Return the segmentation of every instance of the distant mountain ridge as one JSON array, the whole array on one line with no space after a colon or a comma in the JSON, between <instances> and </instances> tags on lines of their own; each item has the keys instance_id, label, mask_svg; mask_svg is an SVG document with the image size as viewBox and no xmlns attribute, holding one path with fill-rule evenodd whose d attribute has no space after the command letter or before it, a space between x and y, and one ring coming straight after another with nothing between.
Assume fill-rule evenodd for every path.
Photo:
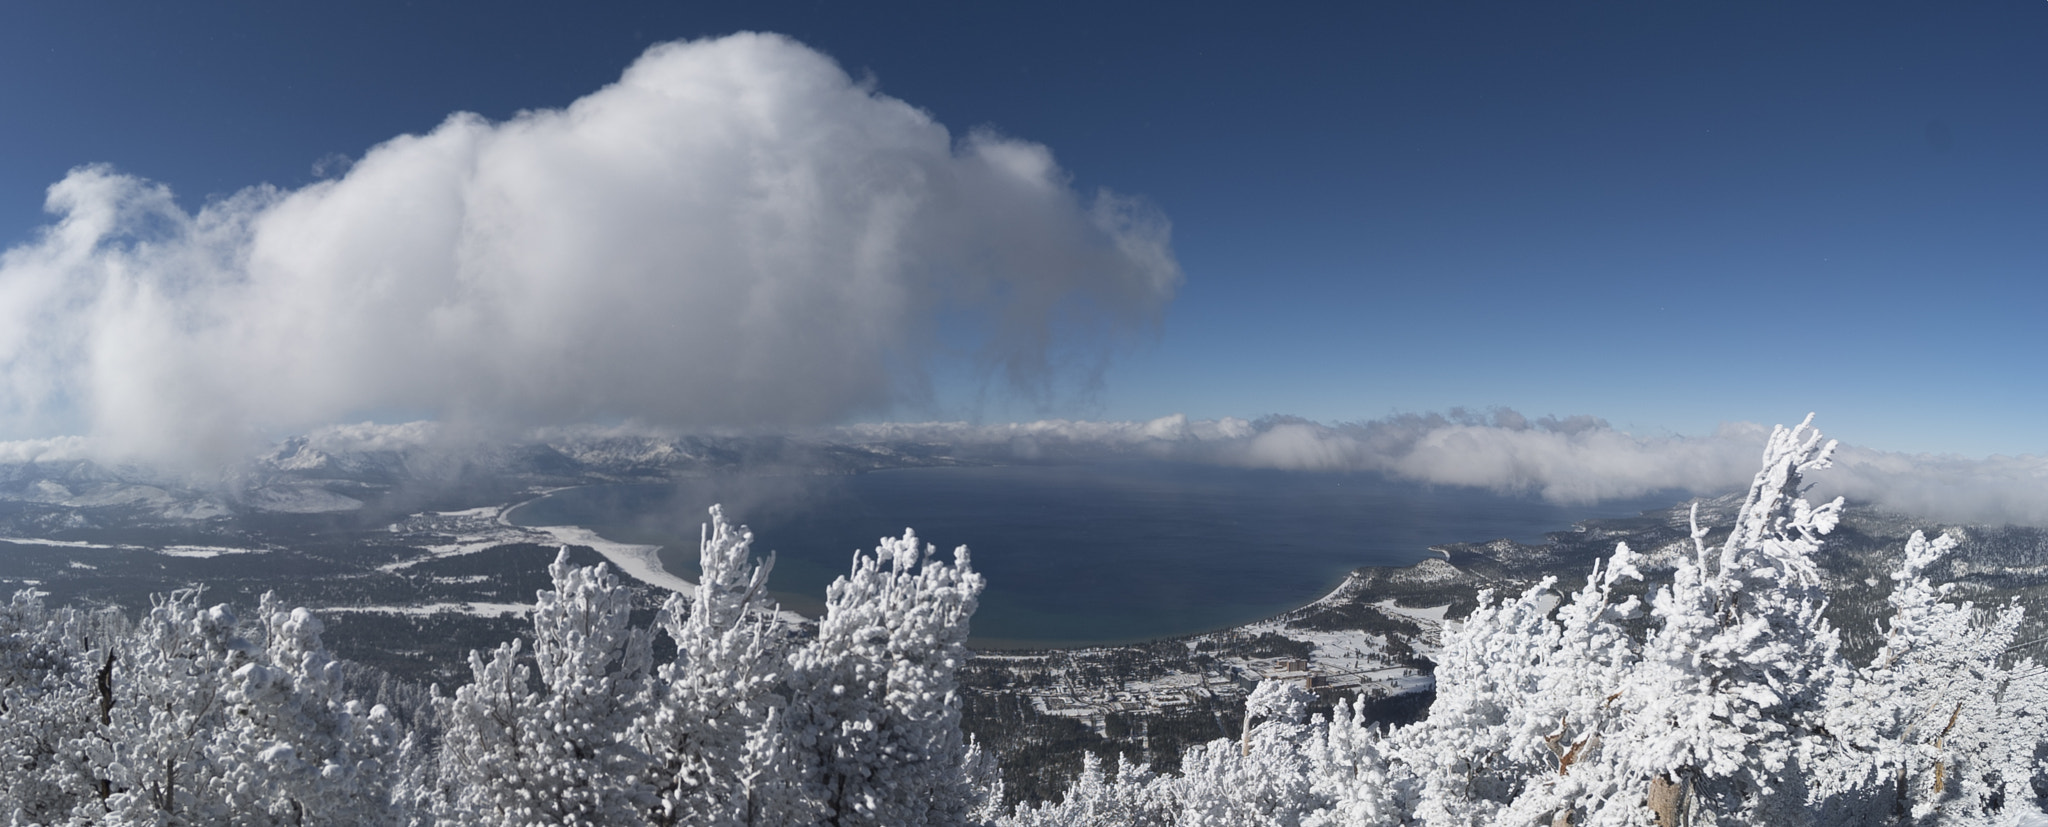
<instances>
[{"instance_id":1,"label":"distant mountain ridge","mask_svg":"<svg viewBox=\"0 0 2048 827\"><path fill-rule=\"evenodd\" d=\"M597 483L657 482L681 477L740 470L777 473L842 474L887 468L967 463L942 446L837 442L826 439L773 436L557 434L544 438L497 443L470 440L380 439L316 434L287 438L247 461L210 477L76 457L0 462L0 501L65 509L119 509L162 520L200 520L247 513L315 514L358 511L397 492L469 492L482 502L522 490Z\"/></svg>"}]
</instances>

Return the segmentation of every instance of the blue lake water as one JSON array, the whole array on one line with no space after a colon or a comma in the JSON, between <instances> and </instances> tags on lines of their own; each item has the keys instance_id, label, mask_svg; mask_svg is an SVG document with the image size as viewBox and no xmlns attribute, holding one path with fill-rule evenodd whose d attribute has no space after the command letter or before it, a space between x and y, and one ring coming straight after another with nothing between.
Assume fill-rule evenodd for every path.
<instances>
[{"instance_id":1,"label":"blue lake water","mask_svg":"<svg viewBox=\"0 0 2048 827\"><path fill-rule=\"evenodd\" d=\"M988 584L972 626L977 646L1082 645L1195 633L1266 617L1315 600L1359 565L1408 565L1426 557L1431 545L1506 537L1532 543L1587 518L1630 515L1677 502L1675 495L1572 507L1467 488L1426 486L1367 474L1328 474L1150 463L897 469L850 476L731 476L688 480L676 484L591 486L557 492L514 510L509 519L520 525L583 525L614 541L661 544L663 565L680 576L695 577L698 531L709 504L724 503L729 518L753 527L756 553L777 552L771 587L785 607L815 615L829 581L847 571L854 552L911 527L948 557L953 546L966 544Z\"/></svg>"}]
</instances>

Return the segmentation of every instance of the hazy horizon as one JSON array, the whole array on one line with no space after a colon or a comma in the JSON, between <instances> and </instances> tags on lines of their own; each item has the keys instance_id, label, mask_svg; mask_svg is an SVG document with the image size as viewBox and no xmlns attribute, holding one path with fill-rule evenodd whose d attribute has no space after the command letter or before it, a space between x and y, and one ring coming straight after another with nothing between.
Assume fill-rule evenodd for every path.
<instances>
[{"instance_id":1,"label":"hazy horizon","mask_svg":"<svg viewBox=\"0 0 2048 827\"><path fill-rule=\"evenodd\" d=\"M1531 419L1506 408L1484 413L1462 411L1325 425L1297 418L1193 420L1179 414L1147 421L1051 420L983 425L962 422L878 423L794 429L675 430L628 424L486 431L424 421L387 425L364 423L315 429L209 466L151 465L105 452L92 439L80 437L0 442L0 465L86 460L130 467L137 473L202 487L245 477L248 468L268 462L284 469L323 455L386 453L430 459L424 467L463 467L463 461L520 445L583 445L617 439L659 442L693 437L793 439L801 445L939 449L972 462L1077 463L1132 458L1210 466L1314 472L1371 473L1418 484L1464 487L1564 504L1596 504L1669 491L1710 498L1745 488L1770 425L1729 422L1707 435L1633 434L1593 417ZM1841 496L1916 517L1958 522L2048 526L2048 456L1976 457L1895 452L1844 444L1836 454L1833 467L1813 474L1814 497ZM768 457L755 473L805 472L804 454Z\"/></svg>"},{"instance_id":2,"label":"hazy horizon","mask_svg":"<svg viewBox=\"0 0 2048 827\"><path fill-rule=\"evenodd\" d=\"M1253 467L1375 469L1404 478L1589 502L1662 486L1704 491L1740 484L1764 429L1811 412L1849 446L1829 486L1909 510L2040 522L2048 472L2047 386L2033 380L2031 295L2048 263L2032 229L2048 210L2038 157L2048 125L2021 79L2044 58L2019 38L2042 8L1524 8L1348 10L1323 23L1106 10L1081 29L1013 10L923 10L888 23L835 10L755 4L676 11L506 9L492 38L432 38L464 19L454 5L410 16L376 5L344 20L310 8L234 16L136 6L104 19L62 9L12 10L0 38L38 38L35 48L0 49L0 139L19 149L0 162L0 264L0 454L101 457L189 470L227 467L291 434L421 430L503 440L549 429L820 433L1108 446Z\"/></svg>"}]
</instances>

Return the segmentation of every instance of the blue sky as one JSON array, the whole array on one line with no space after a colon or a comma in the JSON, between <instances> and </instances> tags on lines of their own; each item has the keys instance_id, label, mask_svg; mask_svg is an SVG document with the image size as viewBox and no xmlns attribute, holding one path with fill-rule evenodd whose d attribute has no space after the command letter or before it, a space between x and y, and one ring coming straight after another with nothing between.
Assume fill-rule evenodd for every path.
<instances>
[{"instance_id":1,"label":"blue sky","mask_svg":"<svg viewBox=\"0 0 2048 827\"><path fill-rule=\"evenodd\" d=\"M427 133L457 110L501 121L522 110L561 107L611 82L652 43L748 30L783 32L963 136L980 127L1048 147L1083 199L1102 187L1142 198L1172 223L1172 249L1186 278L1152 329L1121 337L1098 389L1020 400L970 370L939 360L929 403L860 408L859 418L1150 418L1177 411L1199 418L1293 414L1327 422L1499 405L1533 415L1593 414L1635 433L1707 433L1722 421L1788 421L1816 409L1832 436L1879 449L1973 454L2048 454L2041 315L2048 268L2048 2L1958 4L1345 4L1277 10L1243 6L970 4L609 4L597 10L560 4L53 4L0 10L0 239L17 246L37 238L45 189L88 162L170 186L186 211L255 184L306 187L394 135Z\"/></svg>"}]
</instances>

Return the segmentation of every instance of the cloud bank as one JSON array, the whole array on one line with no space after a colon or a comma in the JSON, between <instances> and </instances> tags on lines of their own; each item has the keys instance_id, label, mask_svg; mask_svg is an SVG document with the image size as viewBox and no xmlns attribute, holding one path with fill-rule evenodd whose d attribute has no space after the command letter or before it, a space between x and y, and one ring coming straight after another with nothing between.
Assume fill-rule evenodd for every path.
<instances>
[{"instance_id":1,"label":"cloud bank","mask_svg":"<svg viewBox=\"0 0 2048 827\"><path fill-rule=\"evenodd\" d=\"M255 187L187 213L164 187L102 167L79 168L48 191L55 223L0 261L0 423L17 433L77 431L81 422L107 451L156 459L238 455L261 436L388 413L525 427L622 418L670 427L812 425L918 398L934 354L962 352L1022 388L1050 388L1056 364L1099 364L1102 342L1153 322L1182 279L1162 216L1107 191L1084 199L1042 145L980 133L958 138L924 112L854 82L828 58L778 35L745 35L653 47L615 83L560 110L530 111L500 124L458 113L427 134L401 136L369 150L340 177L295 190Z\"/></svg>"},{"instance_id":2,"label":"cloud bank","mask_svg":"<svg viewBox=\"0 0 2048 827\"><path fill-rule=\"evenodd\" d=\"M1592 417L1530 419L1510 410L1498 409L1484 415L1460 411L1330 425L1293 418L1194 420L1175 415L1145 422L1048 421L980 426L961 423L878 424L835 428L832 438L856 442L939 442L997 458L1075 458L1119 454L1270 469L1374 472L1430 484L1478 487L1565 503L1587 503L1661 493L1709 497L1742 492L1750 483L1770 427L1753 423L1726 423L1708 436L1633 435ZM1949 522L2048 526L2048 457L2030 456L1977 459L1880 451L1844 445L1835 454L1833 467L1812 475L1813 498L1843 497L1915 517Z\"/></svg>"},{"instance_id":3,"label":"cloud bank","mask_svg":"<svg viewBox=\"0 0 2048 827\"><path fill-rule=\"evenodd\" d=\"M1656 495L1713 497L1746 491L1770 428L1756 423L1727 423L1705 436L1633 435L1594 417L1528 419L1511 410L1497 409L1482 415L1459 411L1330 425L1294 418L1193 420L1179 414L1147 421L1052 420L983 425L959 422L873 423L735 436L740 442L761 437L778 446L765 456L785 473L810 447L830 446L1000 462L1032 461L1085 462L1129 457L1280 470L1378 473L1423 484L1477 487L1571 505ZM486 436L471 429L425 422L321 426L263 453L259 464L282 470L402 457L408 472L430 481L516 459L525 447L544 446L583 460L655 466L689 453L690 433L635 425L579 425L535 427L517 435ZM1845 497L1925 522L2048 526L2048 456L1977 458L1886 452L1844 444L1835 453L1833 467L1810 476L1812 498ZM0 471L30 463L62 464L102 455L86 437L0 442ZM129 466L122 473L146 481L160 478L155 468Z\"/></svg>"},{"instance_id":4,"label":"cloud bank","mask_svg":"<svg viewBox=\"0 0 2048 827\"><path fill-rule=\"evenodd\" d=\"M1132 453L1170 460L1289 470L1377 472L1431 484L1468 486L1542 497L1560 503L1584 503L1670 491L1719 494L1748 483L1769 430L1753 424L1730 424L1708 437L1637 437L1591 417L1529 419L1511 410L1497 409L1485 415L1459 411L1329 425L1296 418L1193 420L1177 415L1144 422L1094 422L1059 420L979 426L956 423L858 425L837 429L842 438L859 441L941 442L1024 458L1084 456L1106 452Z\"/></svg>"}]
</instances>

